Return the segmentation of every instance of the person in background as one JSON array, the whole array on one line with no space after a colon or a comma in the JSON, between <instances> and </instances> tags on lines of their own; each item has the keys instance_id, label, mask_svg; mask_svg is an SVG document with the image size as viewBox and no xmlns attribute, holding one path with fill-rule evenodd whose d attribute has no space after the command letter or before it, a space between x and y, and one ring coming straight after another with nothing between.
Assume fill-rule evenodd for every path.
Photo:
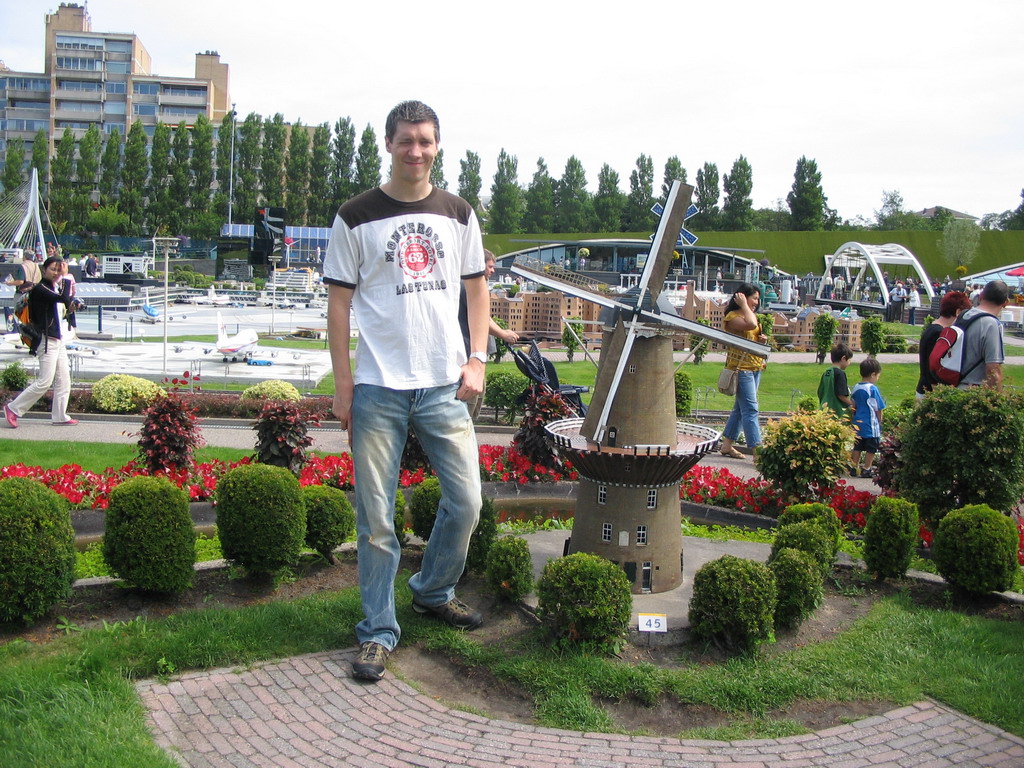
<instances>
[{"instance_id":1,"label":"person in background","mask_svg":"<svg viewBox=\"0 0 1024 768\"><path fill-rule=\"evenodd\" d=\"M34 285L38 284L42 277L39 265L35 263L35 252L25 249L22 261L17 270L14 274L8 276L5 282L15 288L15 293L26 293L30 291Z\"/></svg>"},{"instance_id":2,"label":"person in background","mask_svg":"<svg viewBox=\"0 0 1024 768\"><path fill-rule=\"evenodd\" d=\"M73 312L78 302L61 290L63 262L59 257L49 257L43 264L41 281L32 288L29 298L30 315L34 324L43 332L37 348L30 350L39 357L37 378L12 401L4 407L6 421L11 428L17 428L19 419L53 386L51 422L54 426L75 426L78 422L66 415L71 389L71 378L68 358L61 327L63 308Z\"/></svg>"},{"instance_id":3,"label":"person in background","mask_svg":"<svg viewBox=\"0 0 1024 768\"><path fill-rule=\"evenodd\" d=\"M726 368L738 371L734 405L726 424L720 449L722 455L733 458L746 458L733 445L742 430L748 448L754 449L762 443L759 422L758 388L765 361L761 358L743 351L730 347L727 354ZM760 299L760 292L751 284L745 283L740 285L727 306L723 324L727 331L750 340L766 342L767 338L763 333L756 313Z\"/></svg>"},{"instance_id":4,"label":"person in background","mask_svg":"<svg viewBox=\"0 0 1024 768\"><path fill-rule=\"evenodd\" d=\"M874 473L873 466L874 458L879 449L882 430L882 416L886 404L877 386L882 367L876 358L866 357L860 364L861 381L853 388L851 395L854 408L853 424L856 435L853 451L850 456L851 461L850 474L854 477L872 477ZM864 460L862 470L860 466L862 455Z\"/></svg>"},{"instance_id":5,"label":"person in background","mask_svg":"<svg viewBox=\"0 0 1024 768\"><path fill-rule=\"evenodd\" d=\"M840 342L833 347L830 353L832 367L823 373L818 386L818 392L819 404L821 408L829 408L841 419L846 419L849 415L849 409L852 405L849 386L845 370L849 365L853 356L853 350L846 344Z\"/></svg>"},{"instance_id":6,"label":"person in background","mask_svg":"<svg viewBox=\"0 0 1024 768\"><path fill-rule=\"evenodd\" d=\"M926 393L931 391L937 382L932 375L930 369L930 355L943 329L951 327L963 312L971 307L970 301L965 293L958 291L950 291L944 295L940 302L939 317L925 327L921 335L919 343L919 364L920 372L919 379L916 389L916 398L923 398Z\"/></svg>"},{"instance_id":7,"label":"person in background","mask_svg":"<svg viewBox=\"0 0 1024 768\"><path fill-rule=\"evenodd\" d=\"M992 280L979 291L977 306L963 312L961 320L965 323L980 314L984 315L965 329L964 336L963 368L965 372L960 385L961 389L976 386L984 386L998 390L1002 389L1004 356L1002 332L1000 317L1009 300L1009 288L1003 280Z\"/></svg>"},{"instance_id":8,"label":"person in background","mask_svg":"<svg viewBox=\"0 0 1024 768\"><path fill-rule=\"evenodd\" d=\"M906 303L908 310L910 325L916 325L916 312L921 306L921 298L918 286L908 283L908 295Z\"/></svg>"}]
</instances>

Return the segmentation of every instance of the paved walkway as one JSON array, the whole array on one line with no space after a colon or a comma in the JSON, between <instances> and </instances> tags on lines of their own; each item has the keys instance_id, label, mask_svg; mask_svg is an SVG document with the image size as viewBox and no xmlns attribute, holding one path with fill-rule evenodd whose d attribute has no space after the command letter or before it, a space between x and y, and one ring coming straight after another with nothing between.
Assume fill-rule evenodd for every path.
<instances>
[{"instance_id":1,"label":"paved walkway","mask_svg":"<svg viewBox=\"0 0 1024 768\"><path fill-rule=\"evenodd\" d=\"M390 675L377 684L363 684L350 677L349 666L356 653L355 648L296 657L251 668L221 669L185 675L167 684L147 680L137 684L158 744L191 768L362 766L369 768L419 766L424 768L518 766L534 768L645 766L742 766L746 768L812 766L847 768L866 766L996 766L1019 768L1024 764L1024 741L929 700L853 723L810 734L784 738L722 742L565 731L491 719L448 708Z\"/></svg>"}]
</instances>

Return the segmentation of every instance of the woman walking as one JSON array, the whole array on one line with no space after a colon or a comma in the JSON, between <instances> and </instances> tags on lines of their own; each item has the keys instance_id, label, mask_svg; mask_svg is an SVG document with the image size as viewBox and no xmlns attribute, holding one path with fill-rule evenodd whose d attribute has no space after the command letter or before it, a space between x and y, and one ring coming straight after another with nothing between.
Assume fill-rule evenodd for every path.
<instances>
[{"instance_id":1,"label":"woman walking","mask_svg":"<svg viewBox=\"0 0 1024 768\"><path fill-rule=\"evenodd\" d=\"M38 374L36 379L14 400L4 407L6 419L11 428L17 428L19 419L53 386L51 417L52 425L69 426L79 423L67 416L67 405L70 397L71 383L69 364L61 328L64 311L73 312L78 306L78 302L62 290L63 260L59 257L54 256L46 259L42 266L42 279L32 289L28 299L30 316L33 324L42 334L36 348L31 351L38 356Z\"/></svg>"},{"instance_id":2,"label":"woman walking","mask_svg":"<svg viewBox=\"0 0 1024 768\"><path fill-rule=\"evenodd\" d=\"M759 422L758 391L761 373L766 365L763 359L730 346L727 355L726 367L737 372L737 383L734 405L725 427L720 451L722 455L734 458L745 458L734 446L742 428L747 447L754 448L761 444ZM749 283L744 283L737 289L726 308L724 327L729 332L753 341L767 342L767 338L763 333L756 314L760 299L759 290Z\"/></svg>"}]
</instances>

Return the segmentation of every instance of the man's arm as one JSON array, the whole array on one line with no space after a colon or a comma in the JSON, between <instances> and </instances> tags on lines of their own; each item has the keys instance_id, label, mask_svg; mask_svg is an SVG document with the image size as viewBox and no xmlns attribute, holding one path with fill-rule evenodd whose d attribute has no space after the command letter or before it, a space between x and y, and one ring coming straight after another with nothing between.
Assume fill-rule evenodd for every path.
<instances>
[{"instance_id":1,"label":"man's arm","mask_svg":"<svg viewBox=\"0 0 1024 768\"><path fill-rule=\"evenodd\" d=\"M517 333L509 329L502 329L493 319L489 319L489 334L509 344L513 344L517 342L519 338Z\"/></svg>"},{"instance_id":2,"label":"man's arm","mask_svg":"<svg viewBox=\"0 0 1024 768\"><path fill-rule=\"evenodd\" d=\"M467 306L467 315L470 333L470 352L486 352L486 339L489 328L489 298L485 277L481 276L463 281L466 292ZM462 383L456 395L457 399L468 401L483 391L485 367L481 361L471 357L461 369Z\"/></svg>"},{"instance_id":3,"label":"man's arm","mask_svg":"<svg viewBox=\"0 0 1024 768\"><path fill-rule=\"evenodd\" d=\"M1003 363L990 363L985 365L985 375L984 386L998 391L1002 391L1003 373Z\"/></svg>"},{"instance_id":4,"label":"man's arm","mask_svg":"<svg viewBox=\"0 0 1024 768\"><path fill-rule=\"evenodd\" d=\"M335 394L331 410L338 419L343 430L349 429L351 420L351 412L354 384L350 358L350 318L351 302L354 290L346 287L330 284L328 288L327 322L329 346L335 383Z\"/></svg>"}]
</instances>

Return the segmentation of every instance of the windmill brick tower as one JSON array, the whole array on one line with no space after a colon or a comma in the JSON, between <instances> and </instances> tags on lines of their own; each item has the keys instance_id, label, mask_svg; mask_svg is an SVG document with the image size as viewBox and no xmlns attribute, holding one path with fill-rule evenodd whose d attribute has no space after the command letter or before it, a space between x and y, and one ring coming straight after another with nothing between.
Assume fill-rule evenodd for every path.
<instances>
[{"instance_id":1,"label":"windmill brick tower","mask_svg":"<svg viewBox=\"0 0 1024 768\"><path fill-rule=\"evenodd\" d=\"M718 443L721 434L712 428L676 422L672 338L680 329L766 358L768 347L679 317L667 302L658 301L679 232L689 206L693 187L675 182L635 295L616 299L516 263L512 270L549 287L604 305L602 353L590 409L586 417L552 422L546 428L557 453L572 463L580 476L574 525L568 551L595 553L621 566L631 581L633 593L666 592L682 582L682 538L680 522L679 484L684 474Z\"/></svg>"}]
</instances>

